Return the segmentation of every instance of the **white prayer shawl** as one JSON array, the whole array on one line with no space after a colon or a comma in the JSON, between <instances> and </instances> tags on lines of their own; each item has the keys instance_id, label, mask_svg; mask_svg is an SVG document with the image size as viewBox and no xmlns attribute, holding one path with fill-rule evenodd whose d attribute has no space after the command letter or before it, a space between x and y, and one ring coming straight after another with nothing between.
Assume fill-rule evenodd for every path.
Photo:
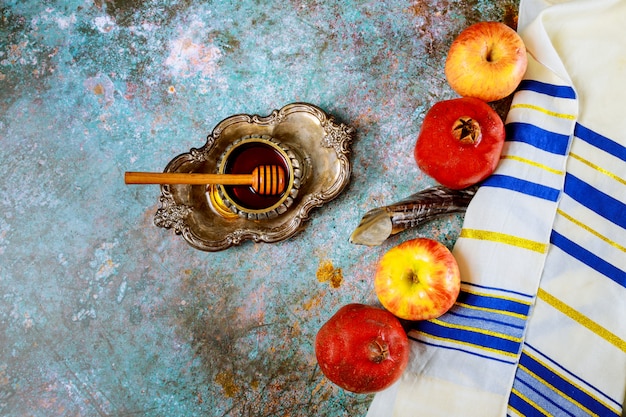
<instances>
[{"instance_id":1,"label":"white prayer shawl","mask_svg":"<svg viewBox=\"0 0 626 417\"><path fill-rule=\"evenodd\" d=\"M567 1L521 0L518 30L526 44L529 55L529 70L514 97L506 122L507 138L498 170L484 182L469 206L459 238L453 251L462 272L462 290L456 305L441 318L419 323L410 333L412 353L409 367L397 384L375 396L367 417L405 416L452 417L553 416L621 416L626 387L626 0L573 0Z\"/></svg>"}]
</instances>

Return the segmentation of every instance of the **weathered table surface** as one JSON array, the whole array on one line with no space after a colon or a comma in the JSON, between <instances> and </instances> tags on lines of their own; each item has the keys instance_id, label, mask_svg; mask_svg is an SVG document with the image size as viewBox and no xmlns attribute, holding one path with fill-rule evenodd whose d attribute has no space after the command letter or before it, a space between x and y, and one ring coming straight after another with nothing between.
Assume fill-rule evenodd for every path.
<instances>
[{"instance_id":1,"label":"weathered table surface","mask_svg":"<svg viewBox=\"0 0 626 417\"><path fill-rule=\"evenodd\" d=\"M464 27L481 20L499 20L515 26L518 1L311 1L265 2L249 1L3 0L0 9L0 414L8 416L364 416L372 397L349 394L327 381L317 368L312 344L318 328L336 309L349 302L377 303L371 282L377 260L386 249L414 236L429 236L452 247L461 224L460 216L447 217L391 238L378 248L350 245L348 237L367 209L394 202L435 183L418 171L411 152L425 111L436 101L455 96L446 83L442 69L449 43ZM299 101L315 104L357 130L350 156L353 170L350 184L337 199L312 212L304 230L288 241L272 244L248 242L218 253L193 250L180 236L152 224L160 193L158 186L128 186L123 184L123 171L160 171L175 155L203 145L212 128L225 117L240 113L267 115L286 104Z\"/></svg>"}]
</instances>

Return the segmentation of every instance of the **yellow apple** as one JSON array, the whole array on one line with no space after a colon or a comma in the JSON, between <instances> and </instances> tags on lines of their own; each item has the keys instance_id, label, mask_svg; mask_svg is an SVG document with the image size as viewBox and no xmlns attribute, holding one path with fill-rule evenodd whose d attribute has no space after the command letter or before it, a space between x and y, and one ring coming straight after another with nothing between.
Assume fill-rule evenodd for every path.
<instances>
[{"instance_id":1,"label":"yellow apple","mask_svg":"<svg viewBox=\"0 0 626 417\"><path fill-rule=\"evenodd\" d=\"M457 299L460 289L460 275L458 265L453 255L447 247L435 240L426 238L416 238L404 242L388 250L380 259L376 270L374 283L375 291L381 304L390 312L399 318L412 321L425 320L436 318L442 315L449 310Z\"/></svg>"},{"instance_id":2,"label":"yellow apple","mask_svg":"<svg viewBox=\"0 0 626 417\"><path fill-rule=\"evenodd\" d=\"M478 98L487 102L495 101L506 97L513 93L521 81L527 67L527 57L524 42L515 30L500 22L479 22L463 30L453 42L448 53L445 65L445 75L450 86L461 96Z\"/></svg>"}]
</instances>

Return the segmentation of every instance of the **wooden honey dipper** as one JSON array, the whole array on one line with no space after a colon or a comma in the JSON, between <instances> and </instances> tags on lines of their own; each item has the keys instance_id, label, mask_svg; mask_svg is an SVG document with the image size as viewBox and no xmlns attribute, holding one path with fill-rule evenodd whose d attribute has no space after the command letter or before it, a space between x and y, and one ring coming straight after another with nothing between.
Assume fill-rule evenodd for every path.
<instances>
[{"instance_id":1,"label":"wooden honey dipper","mask_svg":"<svg viewBox=\"0 0 626 417\"><path fill-rule=\"evenodd\" d=\"M251 174L215 174L193 173L169 173L147 172L125 172L125 184L180 184L203 185L211 184L232 185L249 185L257 193L261 195L274 195L281 194L285 189L285 173L282 167L274 165L262 165L255 168Z\"/></svg>"}]
</instances>

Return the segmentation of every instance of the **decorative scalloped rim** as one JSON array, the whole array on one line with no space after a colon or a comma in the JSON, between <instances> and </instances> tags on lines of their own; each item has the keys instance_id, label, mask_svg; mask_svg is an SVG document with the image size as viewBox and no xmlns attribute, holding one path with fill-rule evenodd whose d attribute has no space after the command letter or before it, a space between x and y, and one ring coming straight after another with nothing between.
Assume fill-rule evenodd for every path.
<instances>
[{"instance_id":1,"label":"decorative scalloped rim","mask_svg":"<svg viewBox=\"0 0 626 417\"><path fill-rule=\"evenodd\" d=\"M274 218L287 211L292 204L299 191L302 174L302 164L293 151L289 146L280 142L274 138L267 135L248 135L232 142L227 148L225 152L226 153L234 146L236 146L247 139L260 139L270 143L274 146L282 150L285 158L289 159L289 164L293 178L288 194L270 210L262 211L258 211L252 210L248 211L239 207L228 196L223 186L217 188L219 196L226 206L234 213L242 217L257 220L261 220L269 218ZM225 154L221 154L217 164L221 173Z\"/></svg>"},{"instance_id":2,"label":"decorative scalloped rim","mask_svg":"<svg viewBox=\"0 0 626 417\"><path fill-rule=\"evenodd\" d=\"M160 207L157 211L154 219L155 225L168 229L173 228L175 233L180 235L194 248L205 251L219 251L240 244L246 240L270 243L286 240L299 232L303 227L303 223L309 219L311 210L333 200L340 194L350 181L351 165L348 156L355 132L353 128L342 123L336 123L335 119L316 106L306 103L291 103L265 117L254 115L240 114L229 117L220 122L208 137L205 145L200 149L193 148L187 153L178 156L167 165L165 172L174 172L186 161L205 161L212 147L220 138L222 132L231 125L242 123L254 124L262 126L278 125L290 114L298 112L307 112L318 119L325 135L320 138L320 146L334 149L340 167L339 174L332 185L315 193L302 194L300 203L289 209L297 211L286 223L269 231L260 231L253 227L240 228L226 234L222 239L209 241L199 236L185 223L185 219L193 208L176 204L168 185L161 185Z\"/></svg>"}]
</instances>

